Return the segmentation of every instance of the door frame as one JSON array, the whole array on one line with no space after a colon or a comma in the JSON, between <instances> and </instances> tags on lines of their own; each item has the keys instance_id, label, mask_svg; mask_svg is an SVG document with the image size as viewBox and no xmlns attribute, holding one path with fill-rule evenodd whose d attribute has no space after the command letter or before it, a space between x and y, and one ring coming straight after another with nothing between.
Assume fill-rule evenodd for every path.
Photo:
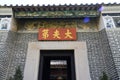
<instances>
[{"instance_id":1,"label":"door frame","mask_svg":"<svg viewBox=\"0 0 120 80\"><path fill-rule=\"evenodd\" d=\"M47 50L72 50L70 49L74 50L75 64L75 68L76 80L91 80L89 68L88 58L87 49L86 42L84 41L43 41L45 42L41 41L39 42L29 42L28 44L28 48L26 58L25 66L24 71L24 75L23 80L38 80L39 65L40 51L40 50L44 50L42 49Z\"/></svg>"}]
</instances>

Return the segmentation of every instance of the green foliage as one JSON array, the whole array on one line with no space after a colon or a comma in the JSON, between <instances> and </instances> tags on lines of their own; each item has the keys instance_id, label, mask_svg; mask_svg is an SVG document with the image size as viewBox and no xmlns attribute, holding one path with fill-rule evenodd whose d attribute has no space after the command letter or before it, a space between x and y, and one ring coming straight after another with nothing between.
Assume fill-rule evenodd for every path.
<instances>
[{"instance_id":1,"label":"green foliage","mask_svg":"<svg viewBox=\"0 0 120 80\"><path fill-rule=\"evenodd\" d=\"M14 80L11 76L9 79L10 80Z\"/></svg>"},{"instance_id":2,"label":"green foliage","mask_svg":"<svg viewBox=\"0 0 120 80\"><path fill-rule=\"evenodd\" d=\"M103 76L99 79L102 80L108 80L108 77L106 73L104 72L103 71Z\"/></svg>"},{"instance_id":3,"label":"green foliage","mask_svg":"<svg viewBox=\"0 0 120 80\"><path fill-rule=\"evenodd\" d=\"M22 80L23 78L22 73L19 65L18 68L17 68L14 76L12 77L14 78L10 77L9 80Z\"/></svg>"},{"instance_id":4,"label":"green foliage","mask_svg":"<svg viewBox=\"0 0 120 80\"><path fill-rule=\"evenodd\" d=\"M14 80L22 80L23 77L22 74L20 67L20 65L16 70L14 77Z\"/></svg>"}]
</instances>

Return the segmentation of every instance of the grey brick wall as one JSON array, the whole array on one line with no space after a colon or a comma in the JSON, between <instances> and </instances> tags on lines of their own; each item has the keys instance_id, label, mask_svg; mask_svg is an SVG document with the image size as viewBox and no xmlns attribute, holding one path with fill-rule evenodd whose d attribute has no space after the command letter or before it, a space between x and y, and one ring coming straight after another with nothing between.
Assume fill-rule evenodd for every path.
<instances>
[{"instance_id":1,"label":"grey brick wall","mask_svg":"<svg viewBox=\"0 0 120 80\"><path fill-rule=\"evenodd\" d=\"M17 40L13 43L15 44L14 47L14 54L12 58L11 64L9 70L8 76L10 76L14 75L15 69L16 68L19 66L21 66L22 71L24 71L24 68L26 57L27 52L28 42L35 41L36 43L37 39L37 33L16 33L17 35Z\"/></svg>"},{"instance_id":2,"label":"grey brick wall","mask_svg":"<svg viewBox=\"0 0 120 80\"><path fill-rule=\"evenodd\" d=\"M112 55L105 30L103 30L99 32L81 32L77 33L78 37L78 41L86 41L87 43L88 52L88 56L90 71L91 76L92 80L99 80L100 76L102 75L102 71L105 71L112 80L118 80L118 77L113 60ZM5 80L5 76L9 77L10 76L14 75L15 69L16 67L20 65L22 70L23 71L24 71L24 67L26 58L28 43L29 42L37 42L37 33L25 33L9 32L8 34L6 33L2 34L0 33L0 66L0 80ZM6 60L2 61L4 57L4 59ZM3 36L7 36L3 38ZM5 70L2 69L5 68ZM3 66L5 67L2 67Z\"/></svg>"},{"instance_id":3,"label":"grey brick wall","mask_svg":"<svg viewBox=\"0 0 120 80\"><path fill-rule=\"evenodd\" d=\"M88 58L89 62L90 72L92 80L99 80L100 77L102 73L103 70L104 72L106 67L104 61L103 54L101 46L100 47L101 41L99 40L100 34L97 32L84 32L82 33L78 33L78 41L86 41L87 42L87 46L88 52L87 50L88 54Z\"/></svg>"},{"instance_id":4,"label":"grey brick wall","mask_svg":"<svg viewBox=\"0 0 120 80\"><path fill-rule=\"evenodd\" d=\"M0 32L0 80L6 80L7 75L9 67L13 53L13 51L14 41L13 41L15 38L14 32L9 32L3 31L5 32Z\"/></svg>"},{"instance_id":5,"label":"grey brick wall","mask_svg":"<svg viewBox=\"0 0 120 80\"><path fill-rule=\"evenodd\" d=\"M120 30L118 29L108 29L110 30L106 30L109 42L110 47L112 52L112 54L115 64L117 71L117 72L119 76L119 80L120 80Z\"/></svg>"},{"instance_id":6,"label":"grey brick wall","mask_svg":"<svg viewBox=\"0 0 120 80\"><path fill-rule=\"evenodd\" d=\"M106 31L104 30L103 30L99 32L94 32L78 33L78 41L85 41L87 42L88 54L89 63L91 76L92 80L99 80L101 75L102 75L103 70L105 72L106 72L109 77L109 79L114 80L118 80L118 76L114 63L111 50L109 44L107 37Z\"/></svg>"},{"instance_id":7,"label":"grey brick wall","mask_svg":"<svg viewBox=\"0 0 120 80\"><path fill-rule=\"evenodd\" d=\"M101 38L100 36L101 41L101 45L103 53L103 55L105 62L106 66L106 70L110 78L110 80L112 79L113 80L119 80L117 71L115 65L114 59L113 58L111 49L109 43L106 31L105 29L100 32Z\"/></svg>"}]
</instances>

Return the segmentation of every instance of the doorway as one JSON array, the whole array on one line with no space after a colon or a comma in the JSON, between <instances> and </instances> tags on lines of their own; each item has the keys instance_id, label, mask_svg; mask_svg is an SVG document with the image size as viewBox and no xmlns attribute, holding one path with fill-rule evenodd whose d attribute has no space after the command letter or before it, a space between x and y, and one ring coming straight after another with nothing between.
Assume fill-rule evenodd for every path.
<instances>
[{"instance_id":1,"label":"doorway","mask_svg":"<svg viewBox=\"0 0 120 80\"><path fill-rule=\"evenodd\" d=\"M75 80L75 72L74 57L74 50L40 50L40 62L39 69L38 80Z\"/></svg>"}]
</instances>

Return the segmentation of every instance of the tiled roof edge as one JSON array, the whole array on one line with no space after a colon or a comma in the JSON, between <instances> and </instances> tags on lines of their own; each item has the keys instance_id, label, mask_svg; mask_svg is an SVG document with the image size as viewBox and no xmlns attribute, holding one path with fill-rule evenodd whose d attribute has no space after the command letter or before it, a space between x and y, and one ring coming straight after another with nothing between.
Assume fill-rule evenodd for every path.
<instances>
[{"instance_id":1,"label":"tiled roof edge","mask_svg":"<svg viewBox=\"0 0 120 80\"><path fill-rule=\"evenodd\" d=\"M24 5L23 4L17 5L19 4L14 5L10 4L11 5L3 4L5 5L0 5L0 7L24 7L28 6L31 7L29 6L33 7L37 7L41 6L39 7L52 6L88 6L95 5L93 6L101 5L112 6L116 5L120 5L120 3L115 3L117 2L113 3L106 3L108 4L103 3L99 3L93 4L94 3L88 4L89 3L84 4L80 3L82 4L64 4L60 5L62 4L56 5L55 4L49 5L51 4L44 5L46 4L41 5L37 4L38 5L30 4L32 5L28 4Z\"/></svg>"}]
</instances>

